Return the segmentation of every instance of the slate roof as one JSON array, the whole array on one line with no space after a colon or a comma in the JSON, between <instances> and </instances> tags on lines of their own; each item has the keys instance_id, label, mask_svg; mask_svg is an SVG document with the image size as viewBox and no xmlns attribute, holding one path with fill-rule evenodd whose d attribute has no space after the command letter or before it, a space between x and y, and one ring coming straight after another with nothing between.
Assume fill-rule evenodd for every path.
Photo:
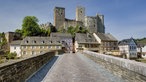
<instances>
[{"instance_id":1,"label":"slate roof","mask_svg":"<svg viewBox=\"0 0 146 82\"><path fill-rule=\"evenodd\" d=\"M137 44L133 38L129 38L131 39L124 39L117 44L122 45L129 45L132 40L134 41L136 45L137 45Z\"/></svg>"},{"instance_id":2,"label":"slate roof","mask_svg":"<svg viewBox=\"0 0 146 82\"><path fill-rule=\"evenodd\" d=\"M72 35L68 33L52 33L51 32L50 37L54 37L67 38L72 38Z\"/></svg>"},{"instance_id":3,"label":"slate roof","mask_svg":"<svg viewBox=\"0 0 146 82\"><path fill-rule=\"evenodd\" d=\"M108 41L118 41L116 38L109 33L106 34L102 33L96 33L96 34L101 40Z\"/></svg>"},{"instance_id":4,"label":"slate roof","mask_svg":"<svg viewBox=\"0 0 146 82\"><path fill-rule=\"evenodd\" d=\"M76 34L75 40L79 43L86 43L95 44L99 44L98 40L97 42L95 38L92 34L91 34L77 33Z\"/></svg>"},{"instance_id":5,"label":"slate roof","mask_svg":"<svg viewBox=\"0 0 146 82\"><path fill-rule=\"evenodd\" d=\"M13 41L9 44L12 45L20 45L22 40L15 40L17 41Z\"/></svg>"},{"instance_id":6,"label":"slate roof","mask_svg":"<svg viewBox=\"0 0 146 82\"><path fill-rule=\"evenodd\" d=\"M56 37L28 37L24 38L21 42L21 45L61 45L60 38Z\"/></svg>"}]
</instances>

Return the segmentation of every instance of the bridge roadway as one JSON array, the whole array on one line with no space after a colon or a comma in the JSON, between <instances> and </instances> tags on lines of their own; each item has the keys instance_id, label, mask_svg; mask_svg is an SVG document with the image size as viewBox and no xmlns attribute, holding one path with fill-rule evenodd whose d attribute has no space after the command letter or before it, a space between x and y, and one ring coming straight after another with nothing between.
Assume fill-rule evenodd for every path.
<instances>
[{"instance_id":1,"label":"bridge roadway","mask_svg":"<svg viewBox=\"0 0 146 82\"><path fill-rule=\"evenodd\" d=\"M91 60L83 55L84 54L78 53L74 53L76 54L70 53L65 53L65 54L57 56L52 60L51 61L51 65L49 61L48 64L47 64L31 77L26 81L29 82L60 82L125 82L124 80L112 74L101 66Z\"/></svg>"}]
</instances>

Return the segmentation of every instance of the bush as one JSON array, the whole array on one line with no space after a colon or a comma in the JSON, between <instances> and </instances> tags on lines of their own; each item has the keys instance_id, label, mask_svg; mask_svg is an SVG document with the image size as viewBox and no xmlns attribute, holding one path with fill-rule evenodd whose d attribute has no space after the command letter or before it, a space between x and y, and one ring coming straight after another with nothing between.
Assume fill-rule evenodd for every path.
<instances>
[{"instance_id":1,"label":"bush","mask_svg":"<svg viewBox=\"0 0 146 82\"><path fill-rule=\"evenodd\" d=\"M15 59L17 55L16 53L10 53L6 55L6 58L9 59Z\"/></svg>"}]
</instances>

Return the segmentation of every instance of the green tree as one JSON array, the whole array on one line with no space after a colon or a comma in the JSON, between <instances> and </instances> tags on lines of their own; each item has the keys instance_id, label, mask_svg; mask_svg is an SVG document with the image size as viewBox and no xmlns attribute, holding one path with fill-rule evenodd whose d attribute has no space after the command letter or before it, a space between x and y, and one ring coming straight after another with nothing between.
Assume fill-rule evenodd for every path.
<instances>
[{"instance_id":1,"label":"green tree","mask_svg":"<svg viewBox=\"0 0 146 82\"><path fill-rule=\"evenodd\" d=\"M6 55L6 58L9 59L16 59L17 53L13 52L15 53L10 53Z\"/></svg>"},{"instance_id":2,"label":"green tree","mask_svg":"<svg viewBox=\"0 0 146 82\"><path fill-rule=\"evenodd\" d=\"M2 33L0 33L0 36L2 40L0 41L0 45L1 47L5 45L6 43L7 45L7 40L6 40L4 32Z\"/></svg>"},{"instance_id":3,"label":"green tree","mask_svg":"<svg viewBox=\"0 0 146 82\"><path fill-rule=\"evenodd\" d=\"M39 20L34 16L27 16L23 19L22 30L23 37L30 36L36 36L40 34L41 30L39 27L38 22Z\"/></svg>"},{"instance_id":4,"label":"green tree","mask_svg":"<svg viewBox=\"0 0 146 82\"><path fill-rule=\"evenodd\" d=\"M51 32L50 28L46 29L41 29L41 31L40 35L43 36L49 36Z\"/></svg>"}]
</instances>

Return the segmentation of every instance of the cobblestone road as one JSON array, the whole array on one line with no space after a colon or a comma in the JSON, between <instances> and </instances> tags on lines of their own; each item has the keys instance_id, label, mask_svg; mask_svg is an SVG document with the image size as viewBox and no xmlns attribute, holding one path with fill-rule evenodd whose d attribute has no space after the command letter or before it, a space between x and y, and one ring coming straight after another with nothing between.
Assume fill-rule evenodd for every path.
<instances>
[{"instance_id":1,"label":"cobblestone road","mask_svg":"<svg viewBox=\"0 0 146 82\"><path fill-rule=\"evenodd\" d=\"M105 69L103 68L99 65L95 63L94 62L83 55L79 53L74 54L70 53L66 54L63 55L58 58L55 64L46 75L42 81L43 82L125 82L125 81L118 77L113 75Z\"/></svg>"}]
</instances>

